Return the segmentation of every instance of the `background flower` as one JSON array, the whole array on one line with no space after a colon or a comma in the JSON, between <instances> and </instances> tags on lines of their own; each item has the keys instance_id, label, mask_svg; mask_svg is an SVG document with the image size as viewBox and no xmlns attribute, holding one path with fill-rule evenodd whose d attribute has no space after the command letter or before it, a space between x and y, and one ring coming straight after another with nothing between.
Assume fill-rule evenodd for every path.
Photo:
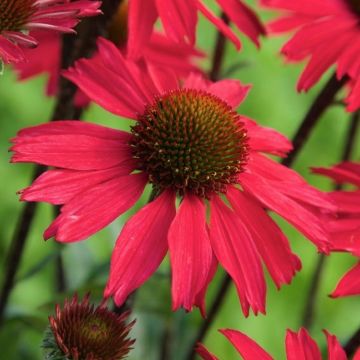
<instances>
[{"instance_id":1,"label":"background flower","mask_svg":"<svg viewBox=\"0 0 360 360\"><path fill-rule=\"evenodd\" d=\"M99 15L100 1L84 0L78 0L71 2L67 0L3 0L0 5L0 61L7 63L14 63L26 60L21 47L36 47L38 43L37 39L27 34L26 31L37 29L43 29L61 32L74 32L73 28L75 27L81 17Z\"/></svg>"},{"instance_id":2,"label":"background flower","mask_svg":"<svg viewBox=\"0 0 360 360\"><path fill-rule=\"evenodd\" d=\"M307 331L302 327L297 333L287 329L286 340L286 354L288 360L299 360L301 359L322 360L322 356L319 348L314 340L309 335ZM233 345L244 360L271 360L274 358L264 350L253 340L243 333L235 330L224 329L220 331ZM338 341L337 338L326 331L324 331L327 339L328 351L328 360L346 360L347 358L345 353ZM218 360L218 358L209 352L203 345L199 344L198 353L205 360Z\"/></svg>"},{"instance_id":3,"label":"background flower","mask_svg":"<svg viewBox=\"0 0 360 360\"><path fill-rule=\"evenodd\" d=\"M334 202L338 205L339 210L337 219L325 220L329 229L331 236L331 243L333 251L346 251L352 253L355 257L360 257L360 164L353 162L344 162L329 168L313 168L313 172L324 175L332 179L338 184L352 184L357 189L353 190L331 192L330 195ZM358 264L353 268L342 278L331 296L336 297L354 295L360 295L360 265Z\"/></svg>"},{"instance_id":4,"label":"background flower","mask_svg":"<svg viewBox=\"0 0 360 360\"><path fill-rule=\"evenodd\" d=\"M179 42L187 42L191 44L195 44L197 21L198 23L198 11L201 13L233 42L238 49L241 45L237 37L227 24L221 19L211 12L202 0L190 0L184 1L176 0L171 2L150 0L146 2L139 0L129 0L129 55L132 57L138 57L150 37L156 20L160 18L165 32L170 39ZM252 40L255 44L259 45L258 39L260 35L265 34L264 28L253 11L246 5L243 0L217 0L216 3L237 27L242 32Z\"/></svg>"},{"instance_id":5,"label":"background flower","mask_svg":"<svg viewBox=\"0 0 360 360\"><path fill-rule=\"evenodd\" d=\"M273 9L280 9L285 15L267 25L271 33L281 33L295 30L295 35L283 47L281 51L289 61L295 62L309 60L298 82L297 89L307 91L312 87L331 66L336 65L336 71L338 79L348 76L352 79L350 96L346 99L349 111L356 111L360 106L360 61L357 55L360 48L360 12L356 1L350 0L338 0L325 2L321 0L262 0L262 4Z\"/></svg>"}]
</instances>

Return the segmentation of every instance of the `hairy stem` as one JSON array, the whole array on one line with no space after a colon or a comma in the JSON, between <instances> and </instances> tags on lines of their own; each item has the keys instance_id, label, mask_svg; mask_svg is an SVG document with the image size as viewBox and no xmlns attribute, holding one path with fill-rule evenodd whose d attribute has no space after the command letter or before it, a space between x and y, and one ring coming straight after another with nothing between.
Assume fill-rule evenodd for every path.
<instances>
[{"instance_id":1,"label":"hairy stem","mask_svg":"<svg viewBox=\"0 0 360 360\"><path fill-rule=\"evenodd\" d=\"M320 254L317 262L310 286L304 309L301 325L309 330L312 326L314 321L315 310L315 306L323 274L326 261L326 258L324 254ZM359 125L360 121L360 112L355 112L350 121L348 132L347 131L343 152L341 157L341 161L346 161L350 160L355 144L357 129ZM342 187L340 183L335 186L335 190L341 190Z\"/></svg>"},{"instance_id":2,"label":"hairy stem","mask_svg":"<svg viewBox=\"0 0 360 360\"><path fill-rule=\"evenodd\" d=\"M63 35L62 63L62 68L64 69L70 66L77 59L90 56L95 48L95 41L98 35L106 35L108 23L112 18L114 13L117 8L119 1L115 0L104 0L102 6L103 16L85 19L79 24L77 36L71 35ZM24 251L25 245L34 217L37 206L37 204L28 202L24 206L23 210L19 218L7 256L7 261L4 272L5 273L0 295L0 326L4 319L4 314L20 263ZM54 111L50 121L69 119L75 120L80 118L82 111L74 106L74 98L76 91L76 86L65 78L60 78L58 95ZM43 172L45 168L41 166L36 166L33 179L37 177Z\"/></svg>"}]
</instances>

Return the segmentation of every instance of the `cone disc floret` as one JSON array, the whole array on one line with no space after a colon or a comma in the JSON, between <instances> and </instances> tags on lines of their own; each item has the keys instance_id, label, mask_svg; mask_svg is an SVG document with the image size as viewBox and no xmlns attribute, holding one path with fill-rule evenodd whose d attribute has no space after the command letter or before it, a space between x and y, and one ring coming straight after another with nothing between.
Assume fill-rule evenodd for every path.
<instances>
[{"instance_id":1,"label":"cone disc floret","mask_svg":"<svg viewBox=\"0 0 360 360\"><path fill-rule=\"evenodd\" d=\"M146 172L155 190L160 191L170 187L181 195L188 191L201 197L210 198L212 193L225 193L228 184L236 183L238 174L242 172L247 159L248 151L247 134L239 115L227 104L216 96L203 91L188 89L178 89L159 97L150 105L146 109L143 115L139 116L137 124L132 127L133 138L132 142L133 154L139 165L139 169Z\"/></svg>"},{"instance_id":2,"label":"cone disc floret","mask_svg":"<svg viewBox=\"0 0 360 360\"><path fill-rule=\"evenodd\" d=\"M36 11L35 0L0 0L0 34L4 31L17 31L22 30L24 26L28 20Z\"/></svg>"},{"instance_id":3,"label":"cone disc floret","mask_svg":"<svg viewBox=\"0 0 360 360\"><path fill-rule=\"evenodd\" d=\"M97 307L95 307L89 303L89 298L88 294L80 303L75 295L72 301L65 301L63 310L57 304L56 309L56 316L49 317L50 325L50 329L44 341L44 347L47 351L47 359L101 360L117 360L124 359L132 347L134 340L129 339L128 335L134 323L127 324L128 313L118 315L108 310L104 303Z\"/></svg>"}]
</instances>

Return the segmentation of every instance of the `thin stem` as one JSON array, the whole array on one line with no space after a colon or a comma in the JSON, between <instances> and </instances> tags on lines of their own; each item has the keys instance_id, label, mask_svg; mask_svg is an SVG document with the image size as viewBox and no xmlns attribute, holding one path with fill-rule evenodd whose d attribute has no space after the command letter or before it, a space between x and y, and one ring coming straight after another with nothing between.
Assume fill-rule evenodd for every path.
<instances>
[{"instance_id":1,"label":"thin stem","mask_svg":"<svg viewBox=\"0 0 360 360\"><path fill-rule=\"evenodd\" d=\"M307 297L303 315L302 318L301 325L309 330L313 324L314 320L315 306L318 294L319 288L324 270L324 266L326 261L326 258L324 254L320 254L317 262L310 286L309 292Z\"/></svg>"},{"instance_id":2,"label":"thin stem","mask_svg":"<svg viewBox=\"0 0 360 360\"><path fill-rule=\"evenodd\" d=\"M317 123L321 116L325 111L333 102L336 94L344 85L348 81L348 77L344 77L339 81L337 78L335 73L330 79L322 90L317 97L303 120L297 132L293 138L292 142L294 147L292 151L282 162L282 164L289 167L293 164L308 138L311 132Z\"/></svg>"},{"instance_id":3,"label":"thin stem","mask_svg":"<svg viewBox=\"0 0 360 360\"><path fill-rule=\"evenodd\" d=\"M102 4L102 10L105 15L92 18L84 19L78 27L78 35L64 35L64 40L62 52L62 68L66 68L76 60L80 58L89 56L94 50L97 36L106 34L108 23L112 17L118 5L119 1L113 0L104 0ZM24 206L14 233L7 258L8 260L5 269L4 281L1 289L0 298L0 326L3 322L5 309L11 292L14 285L15 279L23 254L26 240L28 236L38 203L27 202ZM65 119L79 119L81 112L75 107L73 102L76 91L76 86L68 80L64 78L60 78L59 88L56 105L50 121ZM39 176L45 169L41 166L36 166L33 179Z\"/></svg>"},{"instance_id":4,"label":"thin stem","mask_svg":"<svg viewBox=\"0 0 360 360\"><path fill-rule=\"evenodd\" d=\"M319 290L319 286L321 282L323 274L326 261L326 258L324 254L320 254L317 262L307 298L301 323L303 327L309 329L313 326L315 311L315 306L318 295ZM350 125L346 137L343 152L341 157L341 161L348 161L351 157L355 144L357 130L360 123L360 112L355 112L350 121ZM335 190L341 190L342 187L340 183L335 186Z\"/></svg>"},{"instance_id":5,"label":"thin stem","mask_svg":"<svg viewBox=\"0 0 360 360\"><path fill-rule=\"evenodd\" d=\"M171 355L171 338L172 340L171 331L171 324L167 323L166 323L161 343L160 356L160 360L169 360Z\"/></svg>"},{"instance_id":6,"label":"thin stem","mask_svg":"<svg viewBox=\"0 0 360 360\"><path fill-rule=\"evenodd\" d=\"M225 53L226 41L227 43L226 37L219 31L217 35L217 39L212 61L212 67L209 74L209 77L211 81L215 81L219 80L221 69L222 66ZM223 12L221 17L224 22L228 25L230 21L229 20L228 16L224 13Z\"/></svg>"}]
</instances>

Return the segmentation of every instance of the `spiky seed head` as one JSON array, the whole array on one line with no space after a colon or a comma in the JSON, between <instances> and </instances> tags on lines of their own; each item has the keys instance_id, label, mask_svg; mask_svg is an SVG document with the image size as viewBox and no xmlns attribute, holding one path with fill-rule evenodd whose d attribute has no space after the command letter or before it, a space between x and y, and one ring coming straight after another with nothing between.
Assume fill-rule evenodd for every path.
<instances>
[{"instance_id":1,"label":"spiky seed head","mask_svg":"<svg viewBox=\"0 0 360 360\"><path fill-rule=\"evenodd\" d=\"M145 112L139 117L136 125L132 127L133 139L131 143L133 150L133 155L137 160L139 169L146 172L156 191L162 191L167 188L172 188L181 195L188 192L207 198L216 193L225 193L228 185L237 182L238 174L243 171L247 161L248 153L247 133L239 115L227 104L216 96L203 91L191 89L179 89L158 97L151 105L147 106Z\"/></svg>"},{"instance_id":2,"label":"spiky seed head","mask_svg":"<svg viewBox=\"0 0 360 360\"><path fill-rule=\"evenodd\" d=\"M90 304L89 297L88 293L80 303L76 294L71 301L66 300L62 309L57 304L55 316L49 316L50 327L47 332L43 343L46 353L46 359L51 360L63 360L67 359L78 360L120 360L125 358L131 349L135 341L129 338L128 335L135 322L127 323L129 313L117 314L108 310L104 302L96 307Z\"/></svg>"}]
</instances>

